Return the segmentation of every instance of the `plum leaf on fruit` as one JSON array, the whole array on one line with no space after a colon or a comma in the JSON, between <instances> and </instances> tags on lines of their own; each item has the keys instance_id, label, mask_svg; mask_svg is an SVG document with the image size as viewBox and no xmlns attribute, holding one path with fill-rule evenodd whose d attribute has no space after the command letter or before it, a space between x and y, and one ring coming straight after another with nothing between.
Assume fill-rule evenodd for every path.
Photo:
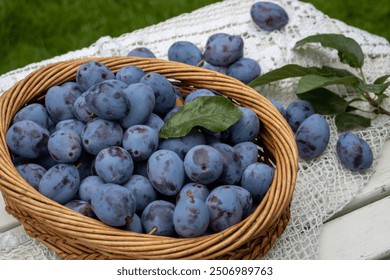
<instances>
[{"instance_id":1,"label":"plum leaf on fruit","mask_svg":"<svg viewBox=\"0 0 390 280\"><path fill-rule=\"evenodd\" d=\"M239 120L242 114L240 110L236 108L232 102L226 98L221 96L201 96L190 102L183 104L182 108L171 117L164 125L161 129L159 135L162 138L182 137L188 134L197 125L216 132L220 132L225 130Z\"/></svg>"}]
</instances>

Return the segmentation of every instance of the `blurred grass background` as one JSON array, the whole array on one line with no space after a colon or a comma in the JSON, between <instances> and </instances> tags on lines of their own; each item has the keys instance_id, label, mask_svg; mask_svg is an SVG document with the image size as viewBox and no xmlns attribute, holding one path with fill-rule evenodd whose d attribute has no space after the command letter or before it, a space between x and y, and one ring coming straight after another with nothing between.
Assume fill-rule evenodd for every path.
<instances>
[{"instance_id":1,"label":"blurred grass background","mask_svg":"<svg viewBox=\"0 0 390 280\"><path fill-rule=\"evenodd\" d=\"M101 0L88 1L78 0L0 0L0 75L17 68L23 67L28 64L50 58L74 50L89 46L103 36L108 35L114 37L160 22L183 13L189 12L219 1L213 0L118 0L113 1ZM378 0L374 2L370 0L302 0L313 4L318 9L329 16L343 21L348 24L357 27L386 38L390 41L390 0Z\"/></svg>"}]
</instances>

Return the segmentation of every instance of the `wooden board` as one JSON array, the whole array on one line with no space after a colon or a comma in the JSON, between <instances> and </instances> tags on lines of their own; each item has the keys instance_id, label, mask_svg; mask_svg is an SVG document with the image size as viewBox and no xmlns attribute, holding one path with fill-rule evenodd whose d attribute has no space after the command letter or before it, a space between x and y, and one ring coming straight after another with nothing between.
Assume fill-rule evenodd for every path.
<instances>
[{"instance_id":1,"label":"wooden board","mask_svg":"<svg viewBox=\"0 0 390 280\"><path fill-rule=\"evenodd\" d=\"M0 233L3 232L4 232L17 226L20 224L15 218L8 214L5 210L5 204L2 196L0 192Z\"/></svg>"},{"instance_id":2,"label":"wooden board","mask_svg":"<svg viewBox=\"0 0 390 280\"><path fill-rule=\"evenodd\" d=\"M363 187L357 194L350 203L345 206L342 210L333 216L330 220L344 215L355 210L370 204L383 198L390 196L390 139L384 144L381 156L378 158L374 173L370 178L366 186Z\"/></svg>"},{"instance_id":3,"label":"wooden board","mask_svg":"<svg viewBox=\"0 0 390 280\"><path fill-rule=\"evenodd\" d=\"M323 227L320 236L318 258L323 259L339 260L346 259L350 260L361 259L388 259L390 256L390 196L358 209L328 222Z\"/></svg>"}]
</instances>

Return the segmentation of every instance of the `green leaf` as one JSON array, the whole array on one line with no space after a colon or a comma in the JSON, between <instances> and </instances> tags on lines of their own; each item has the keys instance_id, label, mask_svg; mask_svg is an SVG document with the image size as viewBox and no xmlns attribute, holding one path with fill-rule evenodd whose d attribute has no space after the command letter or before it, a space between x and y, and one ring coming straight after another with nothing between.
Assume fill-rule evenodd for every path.
<instances>
[{"instance_id":1,"label":"green leaf","mask_svg":"<svg viewBox=\"0 0 390 280\"><path fill-rule=\"evenodd\" d=\"M359 44L353 39L340 34L319 34L317 35L309 36L301 40L296 43L295 48L299 47L307 43L320 43L322 46L335 49L338 51L338 55L342 63L345 63L355 68L362 68L364 61L364 55L362 50Z\"/></svg>"},{"instance_id":2,"label":"green leaf","mask_svg":"<svg viewBox=\"0 0 390 280\"><path fill-rule=\"evenodd\" d=\"M378 78L374 81L374 84L381 84L385 83L385 82L390 76L390 75L386 75L382 76Z\"/></svg>"},{"instance_id":3,"label":"green leaf","mask_svg":"<svg viewBox=\"0 0 390 280\"><path fill-rule=\"evenodd\" d=\"M180 110L174 114L170 118L161 129L159 133L159 137L164 138L175 138L185 136L195 127L200 126L216 132L220 132L225 130L239 120L242 113L229 99L221 96L202 96L204 97L199 97L190 102L184 104Z\"/></svg>"},{"instance_id":4,"label":"green leaf","mask_svg":"<svg viewBox=\"0 0 390 280\"><path fill-rule=\"evenodd\" d=\"M379 95L377 94L381 94L389 87L390 83L390 82L386 82L388 83L383 83L377 84L379 83L369 84L361 83L359 84L359 88L366 92L370 92Z\"/></svg>"},{"instance_id":5,"label":"green leaf","mask_svg":"<svg viewBox=\"0 0 390 280\"><path fill-rule=\"evenodd\" d=\"M358 108L350 105L353 103L358 102L367 102L367 100L361 97L357 97L355 98L354 98L348 101L349 105L346 111L347 112L353 111L356 110L361 110Z\"/></svg>"},{"instance_id":6,"label":"green leaf","mask_svg":"<svg viewBox=\"0 0 390 280\"><path fill-rule=\"evenodd\" d=\"M295 64L289 64L277 69L268 72L263 74L249 83L248 85L251 87L255 87L277 81L289 78L301 77L303 76L312 74L322 76L329 77L338 76L336 77L352 76L353 74L346 70L333 68L331 67L325 66L321 68L317 67L306 67Z\"/></svg>"},{"instance_id":7,"label":"green leaf","mask_svg":"<svg viewBox=\"0 0 390 280\"><path fill-rule=\"evenodd\" d=\"M389 97L388 95L387 97L387 95L383 93L380 93L376 95L377 99L375 100L377 104L377 107L380 107L385 99Z\"/></svg>"},{"instance_id":8,"label":"green leaf","mask_svg":"<svg viewBox=\"0 0 390 280\"><path fill-rule=\"evenodd\" d=\"M350 112L357 111L361 110L357 107L355 107L350 105L346 108L345 112Z\"/></svg>"},{"instance_id":9,"label":"green leaf","mask_svg":"<svg viewBox=\"0 0 390 280\"><path fill-rule=\"evenodd\" d=\"M306 75L301 78L298 83L297 90L298 94L309 91L326 86L340 84L347 85L355 87L360 81L359 77L353 76L340 77L336 76L327 77L316 75Z\"/></svg>"},{"instance_id":10,"label":"green leaf","mask_svg":"<svg viewBox=\"0 0 390 280\"><path fill-rule=\"evenodd\" d=\"M314 90L299 94L298 95L299 98L307 101L311 103L314 108L316 112L325 115L331 115L344 113L348 107L349 103L341 97L335 93L327 89L323 88L319 88Z\"/></svg>"},{"instance_id":11,"label":"green leaf","mask_svg":"<svg viewBox=\"0 0 390 280\"><path fill-rule=\"evenodd\" d=\"M364 128L370 127L371 123L371 119L358 115L349 113L345 113L337 115L336 115L335 119L335 123L339 131L346 131L355 129Z\"/></svg>"},{"instance_id":12,"label":"green leaf","mask_svg":"<svg viewBox=\"0 0 390 280\"><path fill-rule=\"evenodd\" d=\"M309 74L316 73L317 69L320 69L316 67L304 67L299 65L293 64L289 64L282 67L268 72L263 74L257 78L252 81L248 84L250 87L254 87L285 79L289 78L300 77Z\"/></svg>"}]
</instances>

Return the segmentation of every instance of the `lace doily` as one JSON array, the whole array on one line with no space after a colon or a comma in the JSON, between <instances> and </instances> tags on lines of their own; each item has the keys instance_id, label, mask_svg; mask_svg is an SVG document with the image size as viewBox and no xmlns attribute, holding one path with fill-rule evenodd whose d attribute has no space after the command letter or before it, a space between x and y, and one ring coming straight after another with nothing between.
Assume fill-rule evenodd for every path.
<instances>
[{"instance_id":1,"label":"lace doily","mask_svg":"<svg viewBox=\"0 0 390 280\"><path fill-rule=\"evenodd\" d=\"M179 40L187 40L203 48L209 36L217 32L242 35L245 43L244 55L258 61L263 73L290 63L304 65L329 65L340 68L337 53L330 50L321 49L313 50L308 49L303 56L301 52L292 50L295 42L304 37L319 33L339 33L354 38L361 46L365 55L364 73L369 81L390 72L390 45L385 39L356 28L349 26L342 22L331 18L317 10L310 4L289 0L272 1L283 7L289 15L289 23L279 31L268 32L260 30L251 19L249 13L251 5L257 1L225 0L202 8L188 14L184 14L161 23L114 38L107 36L101 38L89 47L26 66L0 76L0 93L2 93L14 84L36 69L53 62L85 57L126 55L133 48L142 46L147 47L159 58L167 58L167 52L170 45ZM336 156L335 149L337 133L333 118L328 118L331 129L331 140L324 154L319 158L307 162L300 160L298 177L291 208L291 220L284 233L265 258L270 259L316 259L317 255L320 230L325 220L345 206L361 188L365 185L375 169L375 161L372 168L362 173L352 173L341 167ZM0 259L53 259L57 257L51 251L26 235L20 226L0 235ZM380 155L384 143L389 136L390 129L389 118L382 116L375 119L371 128L355 132L367 141L372 148L375 160ZM261 89L263 95L277 100L286 105L296 98L294 91L295 80L291 79L276 83Z\"/></svg>"}]
</instances>

